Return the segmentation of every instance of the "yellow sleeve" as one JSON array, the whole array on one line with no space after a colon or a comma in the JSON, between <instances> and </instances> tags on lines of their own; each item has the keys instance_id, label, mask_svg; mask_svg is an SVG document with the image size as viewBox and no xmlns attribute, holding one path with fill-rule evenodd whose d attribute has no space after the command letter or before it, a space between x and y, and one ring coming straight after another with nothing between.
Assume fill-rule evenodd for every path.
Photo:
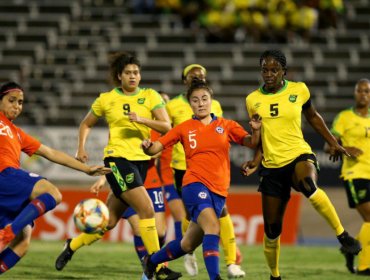
<instances>
[{"instance_id":1,"label":"yellow sleeve","mask_svg":"<svg viewBox=\"0 0 370 280\"><path fill-rule=\"evenodd\" d=\"M165 107L165 103L164 103L163 99L158 92L153 89L150 89L151 107L150 109L151 111L156 109Z\"/></svg>"},{"instance_id":2,"label":"yellow sleeve","mask_svg":"<svg viewBox=\"0 0 370 280\"><path fill-rule=\"evenodd\" d=\"M306 103L310 98L310 92L308 88L305 83L301 82L300 81L302 96L302 101L303 101L302 105Z\"/></svg>"},{"instance_id":3,"label":"yellow sleeve","mask_svg":"<svg viewBox=\"0 0 370 280\"><path fill-rule=\"evenodd\" d=\"M222 108L220 102L216 100L212 100L212 114L213 112L216 116L221 117L223 116L223 113Z\"/></svg>"},{"instance_id":4,"label":"yellow sleeve","mask_svg":"<svg viewBox=\"0 0 370 280\"><path fill-rule=\"evenodd\" d=\"M104 115L104 112L102 104L102 95L100 95L93 103L91 107L91 110L93 114L97 117L100 117Z\"/></svg>"},{"instance_id":5,"label":"yellow sleeve","mask_svg":"<svg viewBox=\"0 0 370 280\"><path fill-rule=\"evenodd\" d=\"M344 133L345 127L345 119L343 112L340 112L335 118L333 122L332 129L331 127L331 132L336 136L340 138Z\"/></svg>"}]
</instances>

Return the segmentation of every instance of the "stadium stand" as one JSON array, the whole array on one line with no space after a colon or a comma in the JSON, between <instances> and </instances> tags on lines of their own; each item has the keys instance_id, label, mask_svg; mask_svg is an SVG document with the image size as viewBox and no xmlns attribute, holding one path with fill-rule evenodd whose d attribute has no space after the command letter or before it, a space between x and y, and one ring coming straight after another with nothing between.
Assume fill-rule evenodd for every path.
<instances>
[{"instance_id":1,"label":"stadium stand","mask_svg":"<svg viewBox=\"0 0 370 280\"><path fill-rule=\"evenodd\" d=\"M212 85L225 110L225 116L241 121L245 120L244 96L259 85L258 61L261 50L273 47L281 48L287 55L289 68L288 79L301 80L306 82L310 89L315 103L329 123L338 111L350 105L354 84L359 78L368 77L370 70L369 36L370 24L370 0L344 1L345 9L341 23L337 29L331 28L316 31L311 36L310 43L298 41L293 44L271 45L245 42L233 43L206 43L201 33L195 35L193 29L185 28L180 18L173 14L132 14L126 1L120 0L101 1L97 0L70 0L58 1L36 0L10 0L0 2L0 82L11 79L20 82L27 90L27 105L20 123L36 125L77 125L98 93L110 89L107 77L107 54L119 50L129 51L137 54L143 65L142 84L174 95L179 93L183 88L180 78L182 66L195 62L203 64L207 67Z\"/></svg>"}]
</instances>

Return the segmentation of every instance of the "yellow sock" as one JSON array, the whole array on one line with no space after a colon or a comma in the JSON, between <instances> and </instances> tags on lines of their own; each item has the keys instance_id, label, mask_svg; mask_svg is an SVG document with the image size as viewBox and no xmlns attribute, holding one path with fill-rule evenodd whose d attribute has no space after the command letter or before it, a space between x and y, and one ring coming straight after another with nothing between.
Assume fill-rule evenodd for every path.
<instances>
[{"instance_id":1,"label":"yellow sock","mask_svg":"<svg viewBox=\"0 0 370 280\"><path fill-rule=\"evenodd\" d=\"M363 222L362 226L358 235L358 239L362 246L362 249L358 255L358 270L362 270L369 269L370 267L370 222Z\"/></svg>"},{"instance_id":2,"label":"yellow sock","mask_svg":"<svg viewBox=\"0 0 370 280\"><path fill-rule=\"evenodd\" d=\"M335 231L337 236L343 233L344 229L342 225L335 209L330 200L324 191L318 188L309 198L309 200L314 208L315 208L317 212L319 212L321 216L323 216L330 225Z\"/></svg>"},{"instance_id":3,"label":"yellow sock","mask_svg":"<svg viewBox=\"0 0 370 280\"><path fill-rule=\"evenodd\" d=\"M265 235L264 234L263 245L263 246L265 258L267 262L268 267L270 268L271 274L274 277L279 277L280 275L278 266L279 262L280 248L280 236L275 239L271 240Z\"/></svg>"},{"instance_id":4,"label":"yellow sock","mask_svg":"<svg viewBox=\"0 0 370 280\"><path fill-rule=\"evenodd\" d=\"M88 245L90 245L96 241L101 239L103 237L104 233L97 233L93 234L81 233L81 234L74 238L72 240L70 244L70 249L71 247L72 251L76 251L77 250L83 246Z\"/></svg>"},{"instance_id":5,"label":"yellow sock","mask_svg":"<svg viewBox=\"0 0 370 280\"><path fill-rule=\"evenodd\" d=\"M229 214L224 217L219 218L220 226L220 236L221 242L224 252L224 256L226 264L226 265L235 264L236 258L236 244L234 230L233 223L230 215Z\"/></svg>"},{"instance_id":6,"label":"yellow sock","mask_svg":"<svg viewBox=\"0 0 370 280\"><path fill-rule=\"evenodd\" d=\"M139 222L139 228L141 237L148 254L152 254L160 249L158 235L155 223L155 219L153 218L149 218L151 219L140 219Z\"/></svg>"},{"instance_id":7,"label":"yellow sock","mask_svg":"<svg viewBox=\"0 0 370 280\"><path fill-rule=\"evenodd\" d=\"M190 221L185 218L184 217L181 223L182 235L184 236L185 233L190 223Z\"/></svg>"}]
</instances>

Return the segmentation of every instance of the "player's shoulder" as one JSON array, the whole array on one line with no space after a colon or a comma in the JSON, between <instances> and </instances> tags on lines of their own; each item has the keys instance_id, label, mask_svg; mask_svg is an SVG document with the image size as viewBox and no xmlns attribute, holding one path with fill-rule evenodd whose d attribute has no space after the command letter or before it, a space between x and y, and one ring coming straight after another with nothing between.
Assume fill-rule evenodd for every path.
<instances>
[{"instance_id":1,"label":"player's shoulder","mask_svg":"<svg viewBox=\"0 0 370 280\"><path fill-rule=\"evenodd\" d=\"M249 92L246 96L246 100L248 100L246 101L251 100L261 95L262 95L262 93L259 87L258 89L256 89L251 92Z\"/></svg>"},{"instance_id":2,"label":"player's shoulder","mask_svg":"<svg viewBox=\"0 0 370 280\"><path fill-rule=\"evenodd\" d=\"M170 108L173 107L178 106L180 104L186 103L186 100L183 94L180 94L176 96L171 99L167 102L166 106Z\"/></svg>"},{"instance_id":3,"label":"player's shoulder","mask_svg":"<svg viewBox=\"0 0 370 280\"><path fill-rule=\"evenodd\" d=\"M355 115L353 111L353 107L349 107L349 108L344 109L337 114L337 118L342 117L349 118Z\"/></svg>"},{"instance_id":4,"label":"player's shoulder","mask_svg":"<svg viewBox=\"0 0 370 280\"><path fill-rule=\"evenodd\" d=\"M289 90L293 90L298 93L303 91L307 91L308 89L308 88L305 82L301 81L294 81L286 80L287 84L287 89Z\"/></svg>"},{"instance_id":5,"label":"player's shoulder","mask_svg":"<svg viewBox=\"0 0 370 280\"><path fill-rule=\"evenodd\" d=\"M155 89L151 88L139 88L139 93L140 95L149 96L155 96L159 95L159 94Z\"/></svg>"}]
</instances>

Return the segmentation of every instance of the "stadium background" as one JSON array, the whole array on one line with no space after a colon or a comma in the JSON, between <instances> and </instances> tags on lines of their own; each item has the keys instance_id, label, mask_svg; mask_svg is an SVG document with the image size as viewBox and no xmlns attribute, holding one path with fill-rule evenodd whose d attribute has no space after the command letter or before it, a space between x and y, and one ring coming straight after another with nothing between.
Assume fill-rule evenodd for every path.
<instances>
[{"instance_id":1,"label":"stadium background","mask_svg":"<svg viewBox=\"0 0 370 280\"><path fill-rule=\"evenodd\" d=\"M288 79L306 82L311 92L314 104L329 126L337 112L353 104L353 88L357 80L368 76L370 68L369 36L370 24L370 4L368 0L339 1L292 1L286 0L256 1L218 0L212 1L170 0L166 1L84 0L49 1L45 0L0 0L0 81L15 80L26 89L26 100L23 114L16 122L48 144L74 155L77 142L77 127L99 92L109 90L111 86L108 81L107 54L119 50L135 53L142 62L142 87L149 87L166 92L172 97L182 92L181 71L185 65L196 62L205 66L217 99L221 102L225 117L234 119L247 127L244 96L259 85L259 56L262 50L269 48L281 48L288 58ZM322 152L323 142L304 121L303 126L306 139L313 147L319 158L321 167L320 184L326 187L346 226L352 233L356 233L360 224L359 217L347 207L345 196L338 179L340 165L330 163L327 156ZM302 198L300 226L297 239L301 242L315 242L334 243L330 229ZM59 169L39 159L24 159L25 166L61 183L81 187L87 186L91 180L84 176L64 169ZM233 167L232 182L234 192L255 192L258 178L244 179L239 173L240 163L252 155L234 146L231 153ZM106 131L102 121L90 143L94 161L99 162L101 148L106 140Z\"/></svg>"}]
</instances>

